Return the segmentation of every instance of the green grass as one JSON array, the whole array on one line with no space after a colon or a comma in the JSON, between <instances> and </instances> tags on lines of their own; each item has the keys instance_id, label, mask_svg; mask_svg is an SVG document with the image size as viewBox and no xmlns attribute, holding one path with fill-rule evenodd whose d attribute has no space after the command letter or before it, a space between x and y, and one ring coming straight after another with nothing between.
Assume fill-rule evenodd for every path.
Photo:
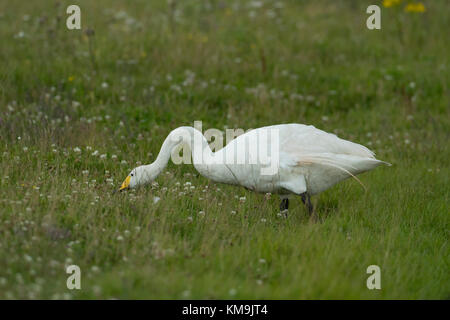
<instances>
[{"instance_id":1,"label":"green grass","mask_svg":"<svg viewBox=\"0 0 450 320\"><path fill-rule=\"evenodd\" d=\"M220 299L225 298L356 299L444 299L450 297L449 248L449 121L450 45L448 38L449 1L424 1L428 11L420 15L393 9L382 8L382 30L372 32L365 27L367 5L381 1L283 1L281 9L264 0L262 8L251 8L246 1L177 1L173 8L164 1L77 1L82 11L82 31L68 31L65 26L67 1L0 2L0 298L133 298ZM192 166L170 164L154 185L131 192L112 195L133 166L153 162L166 135L177 126L192 125L194 120L203 120L203 128L253 128L271 124L293 122L310 124L372 148L379 158L394 164L359 176L368 189L366 193L355 181L347 180L313 199L321 222L312 224L299 198L292 202L288 219L277 217L279 198L274 195L269 199L236 187L215 184L198 175ZM82 290L67 290L65 265L78 264L82 271ZM376 263L382 271L382 290L366 289L366 267ZM96 32L92 37L85 34L88 27ZM190 181L195 189L184 187ZM153 204L155 195L162 199Z\"/></svg>"}]
</instances>

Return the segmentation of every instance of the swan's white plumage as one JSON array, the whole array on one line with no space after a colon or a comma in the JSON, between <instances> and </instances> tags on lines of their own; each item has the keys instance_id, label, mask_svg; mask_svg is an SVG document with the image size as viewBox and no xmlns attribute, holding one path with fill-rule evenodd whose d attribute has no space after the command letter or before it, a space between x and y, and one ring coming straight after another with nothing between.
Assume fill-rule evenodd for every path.
<instances>
[{"instance_id":1,"label":"swan's white plumage","mask_svg":"<svg viewBox=\"0 0 450 320\"><path fill-rule=\"evenodd\" d=\"M282 124L260 128L249 131L233 140L220 150L213 153L201 132L191 127L181 127L173 130L165 141L155 162L147 166L142 166L133 170L129 182L121 187L132 187L149 182L155 178L167 164L170 154L174 147L183 142L189 143L192 147L195 168L204 176L218 182L243 186L253 191L277 193L282 195L307 193L313 195L322 192L340 181L388 163L375 159L373 152L362 145L345 140L309 125L295 124ZM258 162L258 151L254 146L258 144L258 137L269 137L272 130L277 130L279 136L277 173L273 175L262 175L260 170L268 165ZM226 161L227 157L234 150L234 159L244 156L245 164L238 164L235 160L232 164ZM202 149L204 150L202 163L195 159ZM266 142L270 154L272 140L268 138ZM181 135L183 139L177 139Z\"/></svg>"}]
</instances>

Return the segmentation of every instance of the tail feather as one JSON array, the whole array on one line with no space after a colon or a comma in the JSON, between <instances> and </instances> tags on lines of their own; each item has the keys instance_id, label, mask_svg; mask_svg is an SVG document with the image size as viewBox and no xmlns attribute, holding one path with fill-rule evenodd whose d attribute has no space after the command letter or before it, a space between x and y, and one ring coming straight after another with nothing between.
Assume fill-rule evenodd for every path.
<instances>
[{"instance_id":1,"label":"tail feather","mask_svg":"<svg viewBox=\"0 0 450 320\"><path fill-rule=\"evenodd\" d=\"M391 166L390 163L372 158L366 158L344 155L328 154L312 154L303 156L301 160L296 162L298 166L301 166L315 164L330 166L335 168L347 174L358 182L362 186L365 191L367 191L367 189L363 183L356 177L356 174L373 169L379 165L384 165Z\"/></svg>"}]
</instances>

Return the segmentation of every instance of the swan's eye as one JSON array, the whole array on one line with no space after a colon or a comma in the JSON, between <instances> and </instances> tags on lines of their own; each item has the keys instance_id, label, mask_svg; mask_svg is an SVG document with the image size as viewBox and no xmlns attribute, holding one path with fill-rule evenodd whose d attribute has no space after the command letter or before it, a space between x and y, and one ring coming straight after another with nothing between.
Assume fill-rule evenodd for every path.
<instances>
[{"instance_id":1,"label":"swan's eye","mask_svg":"<svg viewBox=\"0 0 450 320\"><path fill-rule=\"evenodd\" d=\"M131 172L131 176L134 176L133 172L132 174Z\"/></svg>"}]
</instances>

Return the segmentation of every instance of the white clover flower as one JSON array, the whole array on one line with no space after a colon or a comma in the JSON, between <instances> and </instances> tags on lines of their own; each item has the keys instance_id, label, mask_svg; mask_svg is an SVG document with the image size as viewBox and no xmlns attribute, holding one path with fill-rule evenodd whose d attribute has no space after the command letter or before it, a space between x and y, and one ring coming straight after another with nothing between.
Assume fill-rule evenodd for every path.
<instances>
[{"instance_id":1,"label":"white clover flower","mask_svg":"<svg viewBox=\"0 0 450 320\"><path fill-rule=\"evenodd\" d=\"M23 38L25 37L25 33L22 31L18 32L15 36L14 34L14 38L17 38L15 39L19 38Z\"/></svg>"},{"instance_id":2,"label":"white clover flower","mask_svg":"<svg viewBox=\"0 0 450 320\"><path fill-rule=\"evenodd\" d=\"M92 153L91 154L92 156L96 156L100 153L98 152L100 151L96 150Z\"/></svg>"},{"instance_id":3,"label":"white clover flower","mask_svg":"<svg viewBox=\"0 0 450 320\"><path fill-rule=\"evenodd\" d=\"M183 297L187 298L188 297L189 297L191 293L190 294L190 290L186 290L182 292Z\"/></svg>"},{"instance_id":4,"label":"white clover flower","mask_svg":"<svg viewBox=\"0 0 450 320\"><path fill-rule=\"evenodd\" d=\"M75 147L73 150L74 152L79 153L81 152L81 149L79 147Z\"/></svg>"},{"instance_id":5,"label":"white clover flower","mask_svg":"<svg viewBox=\"0 0 450 320\"><path fill-rule=\"evenodd\" d=\"M107 157L107 155L105 154L101 154L100 157L100 159L106 159Z\"/></svg>"},{"instance_id":6,"label":"white clover flower","mask_svg":"<svg viewBox=\"0 0 450 320\"><path fill-rule=\"evenodd\" d=\"M96 273L100 271L100 268L97 266L95 265L91 267L91 271Z\"/></svg>"}]
</instances>

